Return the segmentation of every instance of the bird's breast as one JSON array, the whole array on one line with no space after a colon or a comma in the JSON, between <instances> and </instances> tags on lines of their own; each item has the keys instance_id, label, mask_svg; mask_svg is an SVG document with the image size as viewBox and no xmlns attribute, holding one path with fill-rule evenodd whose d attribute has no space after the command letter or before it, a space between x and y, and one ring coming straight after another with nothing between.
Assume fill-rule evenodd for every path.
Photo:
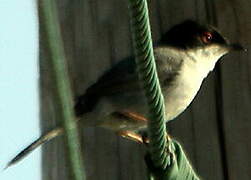
<instances>
[{"instance_id":1,"label":"bird's breast","mask_svg":"<svg viewBox=\"0 0 251 180\"><path fill-rule=\"evenodd\" d=\"M165 102L166 114L167 120L171 120L173 119L185 110L192 101L196 95L201 85L204 78L204 77L194 66L190 64L185 64L182 68L172 83L172 85L168 87L164 87L162 91L167 91L165 92L164 93Z\"/></svg>"}]
</instances>

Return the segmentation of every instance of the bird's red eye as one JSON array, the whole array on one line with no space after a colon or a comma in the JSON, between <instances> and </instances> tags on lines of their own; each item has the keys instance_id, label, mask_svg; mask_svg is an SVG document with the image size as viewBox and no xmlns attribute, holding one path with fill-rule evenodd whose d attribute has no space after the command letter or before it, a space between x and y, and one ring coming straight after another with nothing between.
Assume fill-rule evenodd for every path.
<instances>
[{"instance_id":1,"label":"bird's red eye","mask_svg":"<svg viewBox=\"0 0 251 180\"><path fill-rule=\"evenodd\" d=\"M201 37L201 38L203 42L203 43L207 44L211 42L213 38L213 36L211 32L204 32Z\"/></svg>"}]
</instances>

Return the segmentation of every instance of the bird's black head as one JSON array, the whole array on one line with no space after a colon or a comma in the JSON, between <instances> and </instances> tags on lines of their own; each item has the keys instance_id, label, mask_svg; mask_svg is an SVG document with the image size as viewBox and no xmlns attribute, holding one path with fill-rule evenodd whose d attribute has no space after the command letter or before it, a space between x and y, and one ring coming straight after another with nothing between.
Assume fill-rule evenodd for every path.
<instances>
[{"instance_id":1,"label":"bird's black head","mask_svg":"<svg viewBox=\"0 0 251 180\"><path fill-rule=\"evenodd\" d=\"M199 47L204 47L210 45L217 45L227 47L230 49L228 50L236 49L234 50L239 50L243 49L240 45L234 44L229 44L229 43L226 38L223 37L214 27L207 25L202 25L194 21L190 20L187 20L182 23L174 26L165 34L164 35L160 41L160 44L164 45L168 45L176 48L183 49L191 49Z\"/></svg>"}]
</instances>

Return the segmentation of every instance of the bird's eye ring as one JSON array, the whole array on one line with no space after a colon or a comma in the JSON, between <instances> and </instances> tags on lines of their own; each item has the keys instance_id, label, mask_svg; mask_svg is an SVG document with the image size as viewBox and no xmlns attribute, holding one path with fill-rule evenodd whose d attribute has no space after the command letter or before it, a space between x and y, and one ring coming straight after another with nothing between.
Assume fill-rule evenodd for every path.
<instances>
[{"instance_id":1,"label":"bird's eye ring","mask_svg":"<svg viewBox=\"0 0 251 180\"><path fill-rule=\"evenodd\" d=\"M207 44L211 42L213 38L213 36L211 32L204 32L201 37L203 43Z\"/></svg>"}]
</instances>

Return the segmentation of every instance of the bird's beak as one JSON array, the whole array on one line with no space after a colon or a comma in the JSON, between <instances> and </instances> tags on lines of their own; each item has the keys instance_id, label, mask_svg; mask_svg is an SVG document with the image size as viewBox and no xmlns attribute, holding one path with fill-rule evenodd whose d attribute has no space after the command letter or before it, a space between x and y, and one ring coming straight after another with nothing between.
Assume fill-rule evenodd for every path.
<instances>
[{"instance_id":1,"label":"bird's beak","mask_svg":"<svg viewBox=\"0 0 251 180\"><path fill-rule=\"evenodd\" d=\"M247 49L243 47L243 46L238 43L236 43L228 45L229 50L232 51L245 51L246 53Z\"/></svg>"}]
</instances>

